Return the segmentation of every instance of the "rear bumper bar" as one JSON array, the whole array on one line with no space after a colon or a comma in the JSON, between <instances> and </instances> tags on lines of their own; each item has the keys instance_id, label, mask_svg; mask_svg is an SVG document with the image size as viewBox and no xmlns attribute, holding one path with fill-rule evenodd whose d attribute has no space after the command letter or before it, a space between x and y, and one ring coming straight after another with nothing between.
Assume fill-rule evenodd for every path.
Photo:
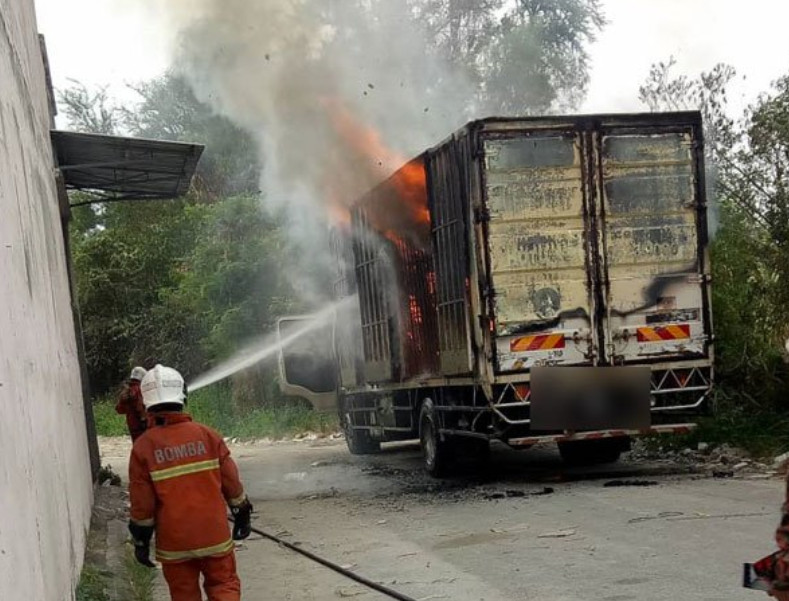
<instances>
[{"instance_id":1,"label":"rear bumper bar","mask_svg":"<svg viewBox=\"0 0 789 601\"><path fill-rule=\"evenodd\" d=\"M595 440L607 438L647 436L658 434L687 434L696 429L697 425L692 423L657 425L644 429L622 430L623 429L581 432L569 434L568 433L551 435L534 436L510 439L506 442L510 447L530 446L540 443L554 443L570 441Z\"/></svg>"}]
</instances>

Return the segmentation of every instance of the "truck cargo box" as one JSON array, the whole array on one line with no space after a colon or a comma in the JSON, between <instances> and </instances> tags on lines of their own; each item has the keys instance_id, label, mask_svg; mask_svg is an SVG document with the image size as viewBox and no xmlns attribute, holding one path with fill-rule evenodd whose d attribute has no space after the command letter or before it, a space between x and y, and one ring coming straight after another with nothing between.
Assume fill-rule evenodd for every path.
<instances>
[{"instance_id":1,"label":"truck cargo box","mask_svg":"<svg viewBox=\"0 0 789 601\"><path fill-rule=\"evenodd\" d=\"M623 365L711 358L711 339L706 258L707 231L700 115L685 113L518 119L490 119L473 122L408 164L360 200L353 208L352 240L355 278L360 300L364 369L357 382L401 382L416 378L466 376L500 378L529 371L535 365Z\"/></svg>"}]
</instances>

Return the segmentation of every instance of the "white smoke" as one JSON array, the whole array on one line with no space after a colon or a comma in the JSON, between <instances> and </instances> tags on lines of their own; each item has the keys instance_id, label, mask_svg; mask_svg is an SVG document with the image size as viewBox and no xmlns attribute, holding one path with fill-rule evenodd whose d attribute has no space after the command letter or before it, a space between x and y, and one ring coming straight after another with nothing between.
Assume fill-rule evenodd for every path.
<instances>
[{"instance_id":1,"label":"white smoke","mask_svg":"<svg viewBox=\"0 0 789 601\"><path fill-rule=\"evenodd\" d=\"M309 264L326 259L327 195L345 206L401 165L393 157L409 158L439 140L466 121L473 102L475 86L438 58L402 0L170 0L156 3L153 18L176 36L174 70L188 78L199 98L251 132L259 143L264 164L262 188L268 206L287 209L293 241L301 248L300 258ZM388 148L395 152L370 153L370 148ZM301 282L301 293L307 293L309 286Z\"/></svg>"}]
</instances>

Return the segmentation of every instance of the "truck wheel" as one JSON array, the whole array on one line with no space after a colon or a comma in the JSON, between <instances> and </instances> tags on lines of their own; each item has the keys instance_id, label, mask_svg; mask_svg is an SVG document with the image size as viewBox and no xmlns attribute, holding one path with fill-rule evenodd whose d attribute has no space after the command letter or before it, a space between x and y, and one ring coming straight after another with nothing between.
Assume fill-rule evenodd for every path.
<instances>
[{"instance_id":1,"label":"truck wheel","mask_svg":"<svg viewBox=\"0 0 789 601\"><path fill-rule=\"evenodd\" d=\"M344 428L345 439L350 453L354 455L362 455L378 453L380 450L380 442L376 440L372 439L369 432L362 430L356 430L349 428Z\"/></svg>"},{"instance_id":2,"label":"truck wheel","mask_svg":"<svg viewBox=\"0 0 789 601\"><path fill-rule=\"evenodd\" d=\"M451 455L449 440L442 440L439 434L439 426L433 401L429 398L424 400L420 411L419 426L420 441L425 469L431 475L437 477L444 475L448 472Z\"/></svg>"},{"instance_id":3,"label":"truck wheel","mask_svg":"<svg viewBox=\"0 0 789 601\"><path fill-rule=\"evenodd\" d=\"M603 464L614 463L618 461L622 452L627 448L629 439L608 438L597 440L567 441L558 443L560 454L565 463L572 466L589 466Z\"/></svg>"},{"instance_id":4,"label":"truck wheel","mask_svg":"<svg viewBox=\"0 0 789 601\"><path fill-rule=\"evenodd\" d=\"M374 440L371 436L369 431L364 430L354 429L351 424L350 415L344 411L341 415L341 422L346 443L351 454L358 455L374 454L380 451L380 441Z\"/></svg>"}]
</instances>

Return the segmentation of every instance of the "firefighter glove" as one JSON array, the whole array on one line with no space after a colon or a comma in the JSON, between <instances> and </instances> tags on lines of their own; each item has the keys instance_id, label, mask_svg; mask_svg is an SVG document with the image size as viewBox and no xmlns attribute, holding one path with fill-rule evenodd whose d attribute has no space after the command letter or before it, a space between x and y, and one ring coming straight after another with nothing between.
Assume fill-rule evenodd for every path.
<instances>
[{"instance_id":1,"label":"firefighter glove","mask_svg":"<svg viewBox=\"0 0 789 601\"><path fill-rule=\"evenodd\" d=\"M135 549L134 550L135 558L138 563L150 568L155 568L155 564L150 559L150 542L154 532L154 526L142 526L131 521L128 527L132 537Z\"/></svg>"},{"instance_id":2,"label":"firefighter glove","mask_svg":"<svg viewBox=\"0 0 789 601\"><path fill-rule=\"evenodd\" d=\"M241 504L231 507L231 511L234 518L234 523L232 536L234 540L242 540L248 538L251 532L251 513L253 508L249 500L245 498Z\"/></svg>"}]
</instances>

